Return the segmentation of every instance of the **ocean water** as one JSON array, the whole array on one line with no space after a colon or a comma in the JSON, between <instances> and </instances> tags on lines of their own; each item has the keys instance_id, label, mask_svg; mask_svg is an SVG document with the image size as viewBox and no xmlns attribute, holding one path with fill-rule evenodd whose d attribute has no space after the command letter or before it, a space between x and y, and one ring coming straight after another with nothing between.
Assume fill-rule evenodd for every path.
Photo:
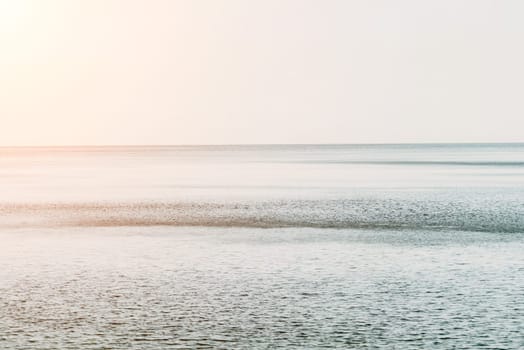
<instances>
[{"instance_id":1,"label":"ocean water","mask_svg":"<svg viewBox=\"0 0 524 350\"><path fill-rule=\"evenodd\" d=\"M306 349L329 348L354 349L524 349L524 144L427 144L423 145L313 145L14 148L0 148L0 349Z\"/></svg>"}]
</instances>

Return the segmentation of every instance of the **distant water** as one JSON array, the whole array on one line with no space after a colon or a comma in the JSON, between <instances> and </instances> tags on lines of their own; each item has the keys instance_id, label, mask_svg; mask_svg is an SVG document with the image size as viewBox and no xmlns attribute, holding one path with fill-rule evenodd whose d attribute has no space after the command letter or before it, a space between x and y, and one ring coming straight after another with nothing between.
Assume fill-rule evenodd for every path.
<instances>
[{"instance_id":1,"label":"distant water","mask_svg":"<svg viewBox=\"0 0 524 350\"><path fill-rule=\"evenodd\" d=\"M0 149L0 211L4 217L0 224L6 227L31 226L147 226L157 225L182 226L368 228L443 229L495 232L524 232L524 144L431 145L216 146L59 148L24 148Z\"/></svg>"},{"instance_id":2,"label":"distant water","mask_svg":"<svg viewBox=\"0 0 524 350\"><path fill-rule=\"evenodd\" d=\"M429 144L421 145L322 145L0 148L0 349L157 349L202 348L240 349L292 348L367 348L414 349L485 348L518 349L524 346L524 144Z\"/></svg>"}]
</instances>

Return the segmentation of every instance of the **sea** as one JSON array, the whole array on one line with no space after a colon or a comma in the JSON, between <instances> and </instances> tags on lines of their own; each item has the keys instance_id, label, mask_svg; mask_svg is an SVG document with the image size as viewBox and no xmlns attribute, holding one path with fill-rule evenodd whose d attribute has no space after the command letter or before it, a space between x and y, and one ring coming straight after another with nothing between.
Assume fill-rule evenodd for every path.
<instances>
[{"instance_id":1,"label":"sea","mask_svg":"<svg viewBox=\"0 0 524 350\"><path fill-rule=\"evenodd\" d=\"M524 349L524 144L399 144L158 146L0 147L0 349L461 349Z\"/></svg>"}]
</instances>

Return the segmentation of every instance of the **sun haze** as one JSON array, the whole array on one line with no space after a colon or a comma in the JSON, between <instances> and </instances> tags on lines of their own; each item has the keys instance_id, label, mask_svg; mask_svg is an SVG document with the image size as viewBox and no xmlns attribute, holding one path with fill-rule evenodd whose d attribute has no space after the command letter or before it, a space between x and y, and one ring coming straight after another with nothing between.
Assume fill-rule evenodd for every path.
<instances>
[{"instance_id":1,"label":"sun haze","mask_svg":"<svg viewBox=\"0 0 524 350\"><path fill-rule=\"evenodd\" d=\"M0 0L0 118L0 145L296 143L415 142L522 142L523 119L524 43L524 2L507 0L381 1L224 0L220 1L118 0L73 1L69 0Z\"/></svg>"}]
</instances>

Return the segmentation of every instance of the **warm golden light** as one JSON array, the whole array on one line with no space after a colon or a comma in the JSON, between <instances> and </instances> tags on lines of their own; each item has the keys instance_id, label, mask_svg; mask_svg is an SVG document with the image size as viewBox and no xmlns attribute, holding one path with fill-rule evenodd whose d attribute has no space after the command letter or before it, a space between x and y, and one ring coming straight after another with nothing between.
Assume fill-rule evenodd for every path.
<instances>
[{"instance_id":1,"label":"warm golden light","mask_svg":"<svg viewBox=\"0 0 524 350\"><path fill-rule=\"evenodd\" d=\"M24 19L28 13L28 2L21 0L0 0L0 34L7 34L15 32L19 30L22 23Z\"/></svg>"},{"instance_id":2,"label":"warm golden light","mask_svg":"<svg viewBox=\"0 0 524 350\"><path fill-rule=\"evenodd\" d=\"M333 0L325 7L322 1L279 0L251 1L131 0L0 0L0 145L44 145L310 143L484 142L522 142L524 105L521 100L524 52L521 38L524 27L518 14L524 13L524 2L472 0L470 6L454 1L423 2L408 0L394 6L388 1L355 1Z\"/></svg>"}]
</instances>

